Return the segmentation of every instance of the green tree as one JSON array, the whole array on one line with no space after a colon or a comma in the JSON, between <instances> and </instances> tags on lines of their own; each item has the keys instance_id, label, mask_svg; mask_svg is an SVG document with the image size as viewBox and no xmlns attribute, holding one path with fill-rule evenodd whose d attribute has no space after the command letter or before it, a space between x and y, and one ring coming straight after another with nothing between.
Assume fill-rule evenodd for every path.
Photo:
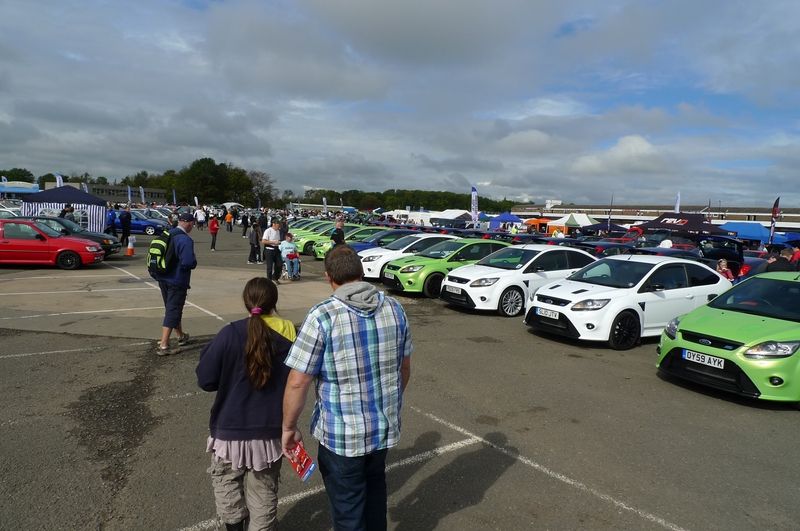
<instances>
[{"instance_id":1,"label":"green tree","mask_svg":"<svg viewBox=\"0 0 800 531\"><path fill-rule=\"evenodd\" d=\"M11 168L13 169L0 170L0 176L4 176L10 181L14 181L27 182L32 183L36 181L35 177L29 170L22 168Z\"/></svg>"}]
</instances>

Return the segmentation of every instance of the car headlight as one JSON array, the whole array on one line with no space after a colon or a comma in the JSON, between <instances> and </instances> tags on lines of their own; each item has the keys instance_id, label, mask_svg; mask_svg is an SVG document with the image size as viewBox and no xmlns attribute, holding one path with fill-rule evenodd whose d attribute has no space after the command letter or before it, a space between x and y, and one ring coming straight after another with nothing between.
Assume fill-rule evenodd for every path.
<instances>
[{"instance_id":1,"label":"car headlight","mask_svg":"<svg viewBox=\"0 0 800 531\"><path fill-rule=\"evenodd\" d=\"M755 345L743 353L745 357L753 359L768 359L783 358L791 356L797 351L800 346L800 341L768 341Z\"/></svg>"},{"instance_id":2,"label":"car headlight","mask_svg":"<svg viewBox=\"0 0 800 531\"><path fill-rule=\"evenodd\" d=\"M99 247L95 246L86 246L86 250L92 252L97 252L101 250Z\"/></svg>"},{"instance_id":3,"label":"car headlight","mask_svg":"<svg viewBox=\"0 0 800 531\"><path fill-rule=\"evenodd\" d=\"M367 256L362 259L363 262L371 262L375 261L379 259L381 255L369 255L371 256Z\"/></svg>"},{"instance_id":4,"label":"car headlight","mask_svg":"<svg viewBox=\"0 0 800 531\"><path fill-rule=\"evenodd\" d=\"M669 338L674 340L676 338L678 327L681 318L682 317L678 316L669 321L665 329L665 333Z\"/></svg>"},{"instance_id":5,"label":"car headlight","mask_svg":"<svg viewBox=\"0 0 800 531\"><path fill-rule=\"evenodd\" d=\"M479 279L470 283L470 287L482 287L491 286L499 280L499 277L493 277L491 278L485 278Z\"/></svg>"},{"instance_id":6,"label":"car headlight","mask_svg":"<svg viewBox=\"0 0 800 531\"><path fill-rule=\"evenodd\" d=\"M399 270L400 273L414 273L420 271L425 266L419 265L410 265L412 266L407 266Z\"/></svg>"},{"instance_id":7,"label":"car headlight","mask_svg":"<svg viewBox=\"0 0 800 531\"><path fill-rule=\"evenodd\" d=\"M106 245L111 245L112 243L112 241L108 239L105 239L101 242Z\"/></svg>"},{"instance_id":8,"label":"car headlight","mask_svg":"<svg viewBox=\"0 0 800 531\"><path fill-rule=\"evenodd\" d=\"M570 308L575 311L592 311L601 309L609 303L611 299L589 299L578 302Z\"/></svg>"}]
</instances>

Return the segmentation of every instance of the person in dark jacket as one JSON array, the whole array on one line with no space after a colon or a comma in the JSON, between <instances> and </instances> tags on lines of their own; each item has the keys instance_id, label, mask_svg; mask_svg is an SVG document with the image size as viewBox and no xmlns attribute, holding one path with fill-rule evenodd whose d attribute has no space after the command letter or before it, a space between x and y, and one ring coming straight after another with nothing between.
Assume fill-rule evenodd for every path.
<instances>
[{"instance_id":1,"label":"person in dark jacket","mask_svg":"<svg viewBox=\"0 0 800 531\"><path fill-rule=\"evenodd\" d=\"M117 233L115 224L116 220L116 213L113 208L109 207L107 210L106 219L106 226L105 233L113 235L115 237L117 237Z\"/></svg>"},{"instance_id":2,"label":"person in dark jacket","mask_svg":"<svg viewBox=\"0 0 800 531\"><path fill-rule=\"evenodd\" d=\"M783 248L777 256L773 255L768 258L768 264L765 272L786 271L795 271L796 267L790 260L793 252L791 248Z\"/></svg>"},{"instance_id":3,"label":"person in dark jacket","mask_svg":"<svg viewBox=\"0 0 800 531\"><path fill-rule=\"evenodd\" d=\"M174 332L178 335L178 345L182 346L188 343L190 339L189 335L185 333L182 327L182 314L188 290L190 286L191 272L197 265L192 239L189 235L193 227L195 220L191 213L181 213L178 218L178 227L169 230L170 240L168 254L170 264L167 272L155 275L160 287L165 307L165 314L162 326L162 335L158 350L158 355L167 355L171 353L169 342L170 335Z\"/></svg>"},{"instance_id":4,"label":"person in dark jacket","mask_svg":"<svg viewBox=\"0 0 800 531\"><path fill-rule=\"evenodd\" d=\"M131 219L130 206L125 206L123 210L119 214L118 219L120 224L121 230L121 236L120 240L122 245L127 246L130 234L131 228Z\"/></svg>"},{"instance_id":5,"label":"person in dark jacket","mask_svg":"<svg viewBox=\"0 0 800 531\"><path fill-rule=\"evenodd\" d=\"M283 363L296 336L293 324L275 313L278 296L277 286L269 279L257 276L246 283L243 293L244 304L249 316L226 325L202 351L196 371L198 384L204 391L217 392L210 416L207 452L212 453L212 462L208 471L211 475L218 516L228 530L261 529L275 529L277 525L277 495L281 464L282 401L289 370Z\"/></svg>"},{"instance_id":6,"label":"person in dark jacket","mask_svg":"<svg viewBox=\"0 0 800 531\"><path fill-rule=\"evenodd\" d=\"M344 225L344 221L342 219L338 219L335 223L335 227L331 234L331 238L330 238L333 242L334 246L340 245L344 244L345 240L345 234L343 229Z\"/></svg>"}]
</instances>

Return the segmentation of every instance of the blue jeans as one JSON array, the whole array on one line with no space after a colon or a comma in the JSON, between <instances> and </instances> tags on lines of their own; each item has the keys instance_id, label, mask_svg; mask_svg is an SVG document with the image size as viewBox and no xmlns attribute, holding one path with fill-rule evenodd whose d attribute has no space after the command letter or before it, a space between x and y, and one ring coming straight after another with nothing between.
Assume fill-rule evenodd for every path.
<instances>
[{"instance_id":1,"label":"blue jeans","mask_svg":"<svg viewBox=\"0 0 800 531\"><path fill-rule=\"evenodd\" d=\"M337 455L320 444L318 451L318 462L330 504L333 526L336 531L353 531L357 530L384 531L387 527L387 492L385 478L386 449L357 457L345 457Z\"/></svg>"},{"instance_id":2,"label":"blue jeans","mask_svg":"<svg viewBox=\"0 0 800 531\"><path fill-rule=\"evenodd\" d=\"M291 259L286 258L285 261L289 278L295 278L299 273L299 259L295 258Z\"/></svg>"}]
</instances>

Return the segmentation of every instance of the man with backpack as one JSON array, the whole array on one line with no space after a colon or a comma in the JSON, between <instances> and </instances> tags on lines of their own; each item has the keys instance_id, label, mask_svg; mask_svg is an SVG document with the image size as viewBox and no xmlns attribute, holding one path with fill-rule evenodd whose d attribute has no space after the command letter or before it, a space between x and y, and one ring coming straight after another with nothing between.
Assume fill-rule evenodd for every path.
<instances>
[{"instance_id":1,"label":"man with backpack","mask_svg":"<svg viewBox=\"0 0 800 531\"><path fill-rule=\"evenodd\" d=\"M159 260L150 260L154 249L151 243L151 250L148 254L148 269L152 277L158 281L165 307L165 314L162 326L162 333L157 352L159 356L170 355L169 337L174 331L178 337L178 345L182 346L189 342L189 335L184 332L182 326L182 313L190 283L191 272L197 265L192 239L189 235L194 225L195 219L191 213L183 213L178 216L178 227L169 230L166 245L161 248L162 258L160 266L153 264Z\"/></svg>"}]
</instances>

